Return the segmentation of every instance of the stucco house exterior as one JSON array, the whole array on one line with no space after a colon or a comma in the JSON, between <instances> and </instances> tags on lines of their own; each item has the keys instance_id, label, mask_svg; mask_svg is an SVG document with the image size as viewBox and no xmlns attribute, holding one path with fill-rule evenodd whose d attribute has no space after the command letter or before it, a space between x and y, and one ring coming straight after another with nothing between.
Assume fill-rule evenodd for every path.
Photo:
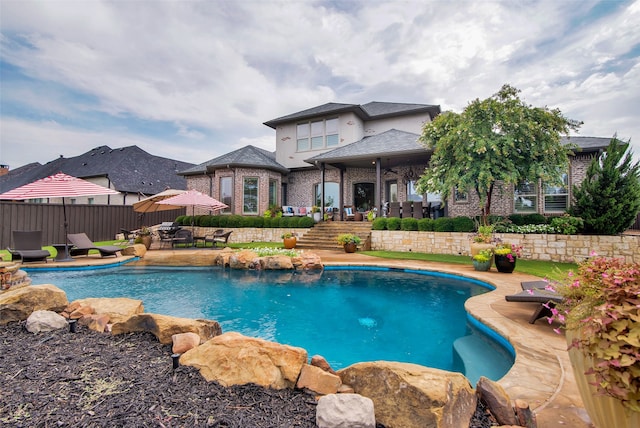
<instances>
[{"instance_id":1,"label":"stucco house exterior","mask_svg":"<svg viewBox=\"0 0 640 428\"><path fill-rule=\"evenodd\" d=\"M334 208L340 217L344 217L344 207L352 207L357 213L376 209L380 215L389 207L389 215L395 215L401 206L400 215L407 216L412 204L415 212L411 216L474 216L479 214L477 197L471 192L457 191L445 202L436 194L416 194L415 183L428 164L431 153L418 142L423 126L441 113L438 105L373 102L364 105L329 103L267 121L265 125L275 130L276 149L273 153L250 145L180 172L187 180L187 187L202 191L226 203L230 208L225 212L246 215L260 215L271 206L281 206ZM583 181L587 167L593 155L608 146L609 138L571 137L570 141L582 149L572 157L570 170L566 172L564 187L550 187L538 182L498 188L492 202L492 213L500 215L537 212L547 215L560 214L569 206L571 185Z\"/></svg>"}]
</instances>

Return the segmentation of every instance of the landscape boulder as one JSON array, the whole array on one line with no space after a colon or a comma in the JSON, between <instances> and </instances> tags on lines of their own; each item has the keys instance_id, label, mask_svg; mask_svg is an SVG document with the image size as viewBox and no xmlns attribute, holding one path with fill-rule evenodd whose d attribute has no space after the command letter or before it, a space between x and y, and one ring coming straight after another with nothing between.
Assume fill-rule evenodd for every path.
<instances>
[{"instance_id":1,"label":"landscape boulder","mask_svg":"<svg viewBox=\"0 0 640 428\"><path fill-rule=\"evenodd\" d=\"M147 250L146 246L143 244L134 244L128 246L121 251L121 253L124 257L126 255L131 256L142 257L146 254Z\"/></svg>"},{"instance_id":2,"label":"landscape boulder","mask_svg":"<svg viewBox=\"0 0 640 428\"><path fill-rule=\"evenodd\" d=\"M357 394L333 394L320 397L316 409L316 425L320 428L376 428L376 422L374 408L374 404L372 400Z\"/></svg>"},{"instance_id":3,"label":"landscape boulder","mask_svg":"<svg viewBox=\"0 0 640 428\"><path fill-rule=\"evenodd\" d=\"M92 308L93 311L85 312L88 309L83 309L83 315L91 313L101 315L103 314L108 315L112 323L121 322L126 320L136 314L140 314L144 312L144 308L142 300L126 298L87 298L74 301L67 310L79 310L79 308L86 307Z\"/></svg>"},{"instance_id":4,"label":"landscape boulder","mask_svg":"<svg viewBox=\"0 0 640 428\"><path fill-rule=\"evenodd\" d=\"M298 255L292 258L292 262L296 270L322 270L324 266L320 257L320 256L312 252L303 252Z\"/></svg>"},{"instance_id":5,"label":"landscape boulder","mask_svg":"<svg viewBox=\"0 0 640 428\"><path fill-rule=\"evenodd\" d=\"M207 381L216 381L224 386L239 385L253 383L263 386L276 389L292 388L296 383L303 365L307 363L307 351L301 348L285 345L256 338L247 337L235 332L228 332L213 338L201 345L184 353L180 358L180 364L196 367Z\"/></svg>"},{"instance_id":6,"label":"landscape boulder","mask_svg":"<svg viewBox=\"0 0 640 428\"><path fill-rule=\"evenodd\" d=\"M267 270L293 270L294 268L291 257L283 255L274 255L272 256L267 256L259 258L260 269Z\"/></svg>"},{"instance_id":7,"label":"landscape boulder","mask_svg":"<svg viewBox=\"0 0 640 428\"><path fill-rule=\"evenodd\" d=\"M172 352L175 354L181 354L200 345L201 341L200 336L196 333L189 332L185 333L180 333L172 335Z\"/></svg>"},{"instance_id":8,"label":"landscape boulder","mask_svg":"<svg viewBox=\"0 0 640 428\"><path fill-rule=\"evenodd\" d=\"M14 321L19 321L26 320L32 312L39 310L48 310L56 312L61 312L68 304L67 296L64 291L54 285L48 284L42 285L33 285L11 289L0 293L0 325L4 325Z\"/></svg>"},{"instance_id":9,"label":"landscape boulder","mask_svg":"<svg viewBox=\"0 0 640 428\"><path fill-rule=\"evenodd\" d=\"M468 428L472 416L476 408L476 394L466 378L462 374L450 372L408 363L378 361L358 363L337 372L344 383L351 386L356 393L372 399L375 407L376 421L388 428L432 427L437 428Z\"/></svg>"},{"instance_id":10,"label":"landscape boulder","mask_svg":"<svg viewBox=\"0 0 640 428\"><path fill-rule=\"evenodd\" d=\"M482 376L477 383L476 388L479 397L487 406L492 415L495 417L497 422L501 425L518 425L517 418L509 397L503 387L487 378Z\"/></svg>"},{"instance_id":11,"label":"landscape boulder","mask_svg":"<svg viewBox=\"0 0 640 428\"><path fill-rule=\"evenodd\" d=\"M235 269L252 269L255 267L258 256L254 251L248 250L240 250L242 251L232 253L229 258L229 264L230 268Z\"/></svg>"},{"instance_id":12,"label":"landscape boulder","mask_svg":"<svg viewBox=\"0 0 640 428\"><path fill-rule=\"evenodd\" d=\"M305 389L318 394L328 395L326 394L335 394L339 389L342 383L340 377L315 366L304 364L297 382L296 387L300 389Z\"/></svg>"},{"instance_id":13,"label":"landscape boulder","mask_svg":"<svg viewBox=\"0 0 640 428\"><path fill-rule=\"evenodd\" d=\"M113 335L135 332L149 332L155 335L162 344L172 344L172 336L176 334L192 332L198 334L203 340L207 340L221 334L221 328L218 322L210 320L184 318L155 314L144 313L131 316L126 321L116 322L112 325L111 330Z\"/></svg>"},{"instance_id":14,"label":"landscape boulder","mask_svg":"<svg viewBox=\"0 0 640 428\"><path fill-rule=\"evenodd\" d=\"M108 324L110 320L109 315L105 314L89 314L82 317L78 320L78 323L85 326L91 330L99 332L105 332L108 328Z\"/></svg>"},{"instance_id":15,"label":"landscape boulder","mask_svg":"<svg viewBox=\"0 0 640 428\"><path fill-rule=\"evenodd\" d=\"M27 319L25 326L27 330L32 333L36 333L53 331L61 329L68 328L68 323L66 318L53 311L45 310L38 310L31 313Z\"/></svg>"}]
</instances>

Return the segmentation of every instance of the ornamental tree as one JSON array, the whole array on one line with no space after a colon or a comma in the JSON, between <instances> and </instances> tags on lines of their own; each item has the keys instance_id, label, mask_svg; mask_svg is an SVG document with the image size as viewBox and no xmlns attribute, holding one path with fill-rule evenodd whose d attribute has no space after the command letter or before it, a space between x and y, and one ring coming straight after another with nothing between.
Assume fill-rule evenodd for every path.
<instances>
[{"instance_id":1,"label":"ornamental tree","mask_svg":"<svg viewBox=\"0 0 640 428\"><path fill-rule=\"evenodd\" d=\"M621 233L633 224L640 209L640 163L632 164L632 154L629 148L629 142L625 143L619 140L614 136L605 152L594 157L586 172L586 177L580 186L573 186L574 203L569 211L572 215L580 217L584 220L585 231L589 233L613 235Z\"/></svg>"},{"instance_id":2,"label":"ornamental tree","mask_svg":"<svg viewBox=\"0 0 640 428\"><path fill-rule=\"evenodd\" d=\"M420 140L428 150L434 150L428 167L416 184L420 192L439 192L445 201L455 188L464 191L475 190L479 198L479 206L485 225L490 212L492 194L497 182L515 185L525 180L532 181L541 179L550 184L561 184L562 173L568 169L569 159L573 146L561 144L561 134L567 135L570 129L577 129L581 124L564 117L558 109L551 110L545 107L535 107L525 104L518 96L519 90L509 85L504 85L496 94L484 100L475 99L461 113L445 112L424 126Z\"/></svg>"}]
</instances>

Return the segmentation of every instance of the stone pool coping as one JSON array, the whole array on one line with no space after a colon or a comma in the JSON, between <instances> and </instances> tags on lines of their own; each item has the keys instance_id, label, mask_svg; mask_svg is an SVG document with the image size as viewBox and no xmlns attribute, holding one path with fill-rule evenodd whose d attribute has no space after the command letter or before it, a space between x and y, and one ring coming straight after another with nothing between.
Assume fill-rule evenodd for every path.
<instances>
[{"instance_id":1,"label":"stone pool coping","mask_svg":"<svg viewBox=\"0 0 640 428\"><path fill-rule=\"evenodd\" d=\"M577 388L569 360L564 336L553 333L553 328L543 318L532 325L528 323L536 304L506 302L503 296L521 291L520 282L539 278L516 271L511 274L498 273L494 268L488 272L476 272L471 264L466 265L410 260L396 260L379 258L356 253L348 255L342 251L308 250L319 255L325 265L340 266L380 266L404 269L426 270L459 275L484 281L494 286L495 290L469 299L464 306L469 314L505 337L516 350L515 364L499 382L505 389L511 398L525 400L536 413L538 426L542 427L563 425L579 428L591 426ZM72 262L23 265L29 269L65 267L69 268L106 266L126 263L134 265L211 265L217 251L205 249L182 249L176 250L148 251L142 259L133 261L129 255L115 258L103 258L92 256L77 259Z\"/></svg>"}]
</instances>

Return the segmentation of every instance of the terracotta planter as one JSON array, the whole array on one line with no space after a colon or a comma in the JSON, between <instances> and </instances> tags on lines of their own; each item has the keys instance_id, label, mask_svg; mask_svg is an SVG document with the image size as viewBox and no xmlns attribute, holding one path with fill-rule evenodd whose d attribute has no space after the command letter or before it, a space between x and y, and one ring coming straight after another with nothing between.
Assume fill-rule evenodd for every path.
<instances>
[{"instance_id":1,"label":"terracotta planter","mask_svg":"<svg viewBox=\"0 0 640 428\"><path fill-rule=\"evenodd\" d=\"M344 244L344 249L346 253L355 253L357 249L357 245L354 243L346 243L348 244Z\"/></svg>"},{"instance_id":2,"label":"terracotta planter","mask_svg":"<svg viewBox=\"0 0 640 428\"><path fill-rule=\"evenodd\" d=\"M140 238L142 242L143 246L144 244L147 250L150 248L152 242L152 238L151 235L142 235L144 236L140 236Z\"/></svg>"},{"instance_id":3,"label":"terracotta planter","mask_svg":"<svg viewBox=\"0 0 640 428\"><path fill-rule=\"evenodd\" d=\"M635 412L630 410L623 406L622 402L610 396L599 394L595 386L591 384L595 382L594 376L584 374L588 369L595 366L595 360L590 356L585 354L580 349L572 348L568 351L574 375L585 408L596 428L630 428L640 427L640 412ZM566 336L567 344L570 345L573 340L580 337L580 330L566 330Z\"/></svg>"},{"instance_id":4,"label":"terracotta planter","mask_svg":"<svg viewBox=\"0 0 640 428\"><path fill-rule=\"evenodd\" d=\"M285 250L286 249L292 249L296 247L297 242L297 238L295 237L292 237L288 238L283 238L283 242Z\"/></svg>"},{"instance_id":5,"label":"terracotta planter","mask_svg":"<svg viewBox=\"0 0 640 428\"><path fill-rule=\"evenodd\" d=\"M494 257L496 267L499 272L506 273L511 273L514 271L516 264L516 257L512 255L512 261L505 255L500 255L496 254Z\"/></svg>"},{"instance_id":6,"label":"terracotta planter","mask_svg":"<svg viewBox=\"0 0 640 428\"><path fill-rule=\"evenodd\" d=\"M488 271L491 267L491 260L485 261L487 262L482 262L475 260L472 261L475 270L478 271Z\"/></svg>"}]
</instances>

